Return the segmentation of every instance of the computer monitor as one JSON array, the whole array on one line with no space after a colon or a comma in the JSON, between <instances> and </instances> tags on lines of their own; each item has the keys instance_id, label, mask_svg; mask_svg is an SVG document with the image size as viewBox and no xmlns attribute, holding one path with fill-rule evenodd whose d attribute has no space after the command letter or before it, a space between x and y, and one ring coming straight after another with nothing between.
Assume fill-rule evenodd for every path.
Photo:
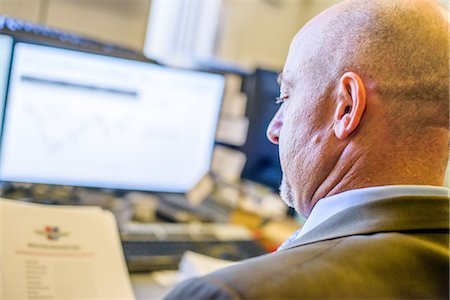
<instances>
[{"instance_id":1,"label":"computer monitor","mask_svg":"<svg viewBox=\"0 0 450 300\"><path fill-rule=\"evenodd\" d=\"M280 88L277 82L277 72L265 69L257 69L253 74L244 78L242 88L243 92L247 94L247 100L246 115L249 121L246 143L243 145L242 150L247 158L241 177L267 186L275 190L277 190L281 182L282 175L279 158L278 146L271 143L266 136L266 130L268 125L279 107L276 105L275 100L279 95Z\"/></svg>"},{"instance_id":2,"label":"computer monitor","mask_svg":"<svg viewBox=\"0 0 450 300\"><path fill-rule=\"evenodd\" d=\"M224 79L222 75L197 71L179 69L104 55L27 43L17 43L14 49L0 155L0 180L8 182L23 182L90 187L182 193L191 189L209 169L214 145L215 131L220 109L224 86Z\"/></svg>"},{"instance_id":3,"label":"computer monitor","mask_svg":"<svg viewBox=\"0 0 450 300\"><path fill-rule=\"evenodd\" d=\"M9 77L10 62L13 43L13 38L9 36L0 34L0 132L2 127L2 121L1 121L3 114L4 104L6 93L7 81Z\"/></svg>"}]
</instances>

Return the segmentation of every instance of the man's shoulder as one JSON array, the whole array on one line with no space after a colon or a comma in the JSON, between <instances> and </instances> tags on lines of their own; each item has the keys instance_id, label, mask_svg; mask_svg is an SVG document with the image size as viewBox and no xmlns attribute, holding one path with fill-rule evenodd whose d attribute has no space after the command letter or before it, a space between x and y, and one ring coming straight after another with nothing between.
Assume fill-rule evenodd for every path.
<instances>
[{"instance_id":1,"label":"man's shoulder","mask_svg":"<svg viewBox=\"0 0 450 300\"><path fill-rule=\"evenodd\" d=\"M438 298L448 296L448 246L445 242L445 237L431 237L390 233L380 233L378 234L354 236L329 240L302 246L252 259L214 273L200 279L191 280L176 288L172 299L188 298L195 299L239 299L250 298L267 299L327 297L366 297L370 291L374 291L373 297L399 297L418 296ZM416 287L409 287L411 281L422 282Z\"/></svg>"},{"instance_id":2,"label":"man's shoulder","mask_svg":"<svg viewBox=\"0 0 450 300\"><path fill-rule=\"evenodd\" d=\"M313 261L315 257L320 256L320 252L325 251L340 241L329 241L292 249L288 251L282 251L264 255L256 258L246 260L233 266L222 269L207 276L186 281L176 287L170 295L168 299L233 299L260 298L258 295L270 286L277 285L277 282L285 282L289 278L303 276L300 274L293 274L293 266L298 271L300 270L294 266L300 264ZM261 298L272 298L268 295Z\"/></svg>"}]
</instances>

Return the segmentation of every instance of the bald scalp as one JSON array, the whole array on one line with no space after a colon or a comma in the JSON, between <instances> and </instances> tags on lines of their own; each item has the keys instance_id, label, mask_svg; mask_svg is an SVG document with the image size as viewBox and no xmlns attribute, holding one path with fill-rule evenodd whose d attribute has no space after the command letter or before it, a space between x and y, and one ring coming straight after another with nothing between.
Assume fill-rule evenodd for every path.
<instances>
[{"instance_id":1,"label":"bald scalp","mask_svg":"<svg viewBox=\"0 0 450 300\"><path fill-rule=\"evenodd\" d=\"M309 71L313 69L331 85L339 81L340 76L348 71L357 72L365 82L385 103L393 120L402 120L412 126L449 127L449 24L443 9L437 5L435 1L421 0L350 0L342 3L325 12L331 16L320 22L320 34L316 40L314 55L308 60L315 65ZM316 26L314 19L309 26Z\"/></svg>"}]
</instances>

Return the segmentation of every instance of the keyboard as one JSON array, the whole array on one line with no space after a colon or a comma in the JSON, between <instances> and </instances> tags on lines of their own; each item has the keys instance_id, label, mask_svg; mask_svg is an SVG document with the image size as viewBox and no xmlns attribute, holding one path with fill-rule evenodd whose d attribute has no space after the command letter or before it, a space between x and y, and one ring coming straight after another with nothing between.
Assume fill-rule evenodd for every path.
<instances>
[{"instance_id":1,"label":"keyboard","mask_svg":"<svg viewBox=\"0 0 450 300\"><path fill-rule=\"evenodd\" d=\"M130 272L145 272L163 270L173 270L177 269L182 256L187 251L192 251L213 257L226 260L237 261L265 254L267 252L260 243L252 238L250 232L245 228L240 226L227 224L152 224L148 225L137 225L138 228L127 228L121 231L122 244L128 268Z\"/></svg>"}]
</instances>

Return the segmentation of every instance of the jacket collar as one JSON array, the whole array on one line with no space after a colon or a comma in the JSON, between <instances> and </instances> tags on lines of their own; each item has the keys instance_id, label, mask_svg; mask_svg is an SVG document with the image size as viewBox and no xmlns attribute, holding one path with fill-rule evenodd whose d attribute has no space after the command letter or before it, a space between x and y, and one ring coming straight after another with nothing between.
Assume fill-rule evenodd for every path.
<instances>
[{"instance_id":1,"label":"jacket collar","mask_svg":"<svg viewBox=\"0 0 450 300\"><path fill-rule=\"evenodd\" d=\"M449 197L427 196L407 196L401 197L389 198L371 201L350 207L334 215L285 247L285 250L307 244L354 235L360 235L377 233L382 232L409 232L414 231L449 232Z\"/></svg>"}]
</instances>

